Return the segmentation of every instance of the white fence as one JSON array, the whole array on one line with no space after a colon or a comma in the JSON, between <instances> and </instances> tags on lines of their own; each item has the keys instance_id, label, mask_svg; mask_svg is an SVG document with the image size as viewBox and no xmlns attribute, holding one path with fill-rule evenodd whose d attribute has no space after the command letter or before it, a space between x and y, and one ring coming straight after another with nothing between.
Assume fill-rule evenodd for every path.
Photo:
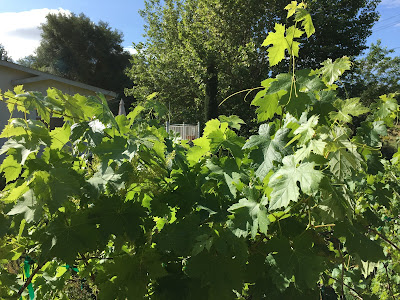
<instances>
[{"instance_id":1,"label":"white fence","mask_svg":"<svg viewBox=\"0 0 400 300\"><path fill-rule=\"evenodd\" d=\"M165 122L167 123L165 124L167 132L172 131L179 134L182 140L193 140L200 137L200 123L199 121L197 125L183 124L169 124L169 122Z\"/></svg>"}]
</instances>

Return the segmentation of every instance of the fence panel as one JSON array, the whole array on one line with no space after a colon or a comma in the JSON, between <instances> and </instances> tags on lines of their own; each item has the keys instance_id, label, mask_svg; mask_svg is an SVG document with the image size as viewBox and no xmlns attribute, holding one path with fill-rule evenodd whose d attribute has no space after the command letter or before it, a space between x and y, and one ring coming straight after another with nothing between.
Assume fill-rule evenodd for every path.
<instances>
[{"instance_id":1,"label":"fence panel","mask_svg":"<svg viewBox=\"0 0 400 300\"><path fill-rule=\"evenodd\" d=\"M200 124L195 125L185 124L170 124L166 121L166 129L168 132L171 131L178 133L182 140L193 140L200 137Z\"/></svg>"}]
</instances>

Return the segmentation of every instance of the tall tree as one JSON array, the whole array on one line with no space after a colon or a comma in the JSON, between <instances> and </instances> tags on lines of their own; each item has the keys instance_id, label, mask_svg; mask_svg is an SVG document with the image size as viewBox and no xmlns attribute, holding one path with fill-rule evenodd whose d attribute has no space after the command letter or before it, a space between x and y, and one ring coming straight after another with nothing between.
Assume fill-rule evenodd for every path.
<instances>
[{"instance_id":1,"label":"tall tree","mask_svg":"<svg viewBox=\"0 0 400 300\"><path fill-rule=\"evenodd\" d=\"M125 75L124 70L129 64L130 54L124 50L121 44L123 40L123 34L117 30L112 30L106 22L100 21L97 25L83 14L78 15L72 14L68 15L60 13L58 14L49 14L46 18L46 23L42 24L42 39L40 45L36 51L36 58L33 63L33 66L60 76L114 91L122 95L125 87L131 85L129 78Z\"/></svg>"},{"instance_id":2,"label":"tall tree","mask_svg":"<svg viewBox=\"0 0 400 300\"><path fill-rule=\"evenodd\" d=\"M359 58L354 61L354 66L352 71L349 75L346 80L349 83L345 85L348 93L352 96L359 95L362 102L368 105L374 100L377 99L380 95L398 92L400 92L400 56L393 56L394 50L382 46L379 39L376 44L372 44L365 56Z\"/></svg>"},{"instance_id":3,"label":"tall tree","mask_svg":"<svg viewBox=\"0 0 400 300\"><path fill-rule=\"evenodd\" d=\"M0 44L0 60L11 61L12 61L11 57L10 57L2 44Z\"/></svg>"},{"instance_id":4,"label":"tall tree","mask_svg":"<svg viewBox=\"0 0 400 300\"><path fill-rule=\"evenodd\" d=\"M244 93L231 98L217 111L218 104L230 95L236 92L258 86L261 80L272 73L276 73L288 69L288 65L269 68L265 49L259 48L269 31L273 30L275 22L280 22L287 17L281 10L291 1L283 0L270 0L266 1L250 0L245 1L233 0L148 0L141 14L146 23L145 32L147 39L145 43L134 44L138 54L133 55L131 68L128 73L135 85L128 93L140 98L154 92L159 92L159 99L170 105L174 121L200 120L203 110L207 119L221 113L236 113L247 121L251 120L255 114L243 103ZM341 0L309 0L314 22L319 29L319 34L311 38L302 51L303 57L298 63L301 67L316 67L328 57L336 58L345 55L358 55L365 47L365 42L378 15L375 10L380 0L359 0L355 1Z\"/></svg>"}]
</instances>

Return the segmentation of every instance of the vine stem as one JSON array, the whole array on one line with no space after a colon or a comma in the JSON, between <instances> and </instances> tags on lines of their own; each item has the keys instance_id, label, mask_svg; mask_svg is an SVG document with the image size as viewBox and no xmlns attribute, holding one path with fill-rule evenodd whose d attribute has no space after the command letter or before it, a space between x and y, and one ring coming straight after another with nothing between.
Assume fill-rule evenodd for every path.
<instances>
[{"instance_id":1,"label":"vine stem","mask_svg":"<svg viewBox=\"0 0 400 300\"><path fill-rule=\"evenodd\" d=\"M341 277L341 299L345 299L344 292L344 258L342 252L340 248L340 243L338 249L342 260L342 264Z\"/></svg>"},{"instance_id":2,"label":"vine stem","mask_svg":"<svg viewBox=\"0 0 400 300\"><path fill-rule=\"evenodd\" d=\"M351 290L351 291L355 293L354 297L355 295L358 299L363 300L363 299L359 293L353 288L345 283L342 284ZM333 277L328 274L326 274L328 277L336 281L340 281L339 280Z\"/></svg>"},{"instance_id":3,"label":"vine stem","mask_svg":"<svg viewBox=\"0 0 400 300\"><path fill-rule=\"evenodd\" d=\"M387 239L387 238L377 231L368 227L367 228L368 230L374 233L380 237L382 239L393 247L398 251L400 252L400 248L395 244L391 241Z\"/></svg>"},{"instance_id":4,"label":"vine stem","mask_svg":"<svg viewBox=\"0 0 400 300\"><path fill-rule=\"evenodd\" d=\"M23 291L27 288L32 281L34 276L39 272L44 265L45 265L46 261L41 264L38 265L26 281L25 283L20 289L17 294L18 298L22 295Z\"/></svg>"},{"instance_id":5,"label":"vine stem","mask_svg":"<svg viewBox=\"0 0 400 300\"><path fill-rule=\"evenodd\" d=\"M395 298L393 292L391 288L390 280L388 272L387 266L384 262L383 266L384 265L386 272L388 284L388 288L391 295L393 299L394 300L395 300Z\"/></svg>"},{"instance_id":6,"label":"vine stem","mask_svg":"<svg viewBox=\"0 0 400 300\"><path fill-rule=\"evenodd\" d=\"M332 227L336 225L337 224L323 224L325 225L320 225L310 226L313 228L317 228L328 227Z\"/></svg>"},{"instance_id":7,"label":"vine stem","mask_svg":"<svg viewBox=\"0 0 400 300\"><path fill-rule=\"evenodd\" d=\"M239 91L232 94L227 97L222 101L220 102L218 106L220 107L222 104L230 98L236 95L244 92L249 92L247 93L245 99L249 93L255 90L259 89L263 89L266 87L257 87L255 88L251 88Z\"/></svg>"}]
</instances>

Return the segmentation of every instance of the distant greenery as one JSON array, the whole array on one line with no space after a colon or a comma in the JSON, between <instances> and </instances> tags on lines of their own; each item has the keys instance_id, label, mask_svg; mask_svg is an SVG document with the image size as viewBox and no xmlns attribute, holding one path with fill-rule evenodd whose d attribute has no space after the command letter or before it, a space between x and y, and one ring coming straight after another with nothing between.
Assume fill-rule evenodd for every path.
<instances>
[{"instance_id":1,"label":"distant greenery","mask_svg":"<svg viewBox=\"0 0 400 300\"><path fill-rule=\"evenodd\" d=\"M0 44L0 60L12 61L11 57L10 57L2 44Z\"/></svg>"},{"instance_id":2,"label":"distant greenery","mask_svg":"<svg viewBox=\"0 0 400 300\"><path fill-rule=\"evenodd\" d=\"M272 67L268 65L265 49L261 46L268 32L272 32L276 22L282 22L287 17L282 9L291 0L251 0L247 1L225 0L179 0L155 1L145 1L146 5L141 14L146 24L145 33L147 39L145 43L133 44L138 53L133 55L131 68L128 73L134 85L128 92L141 101L154 92L159 92L159 100L171 109L173 122L194 122L208 120L222 114L236 114L246 122L246 129L254 127L255 111L248 105L256 90L246 97L251 88L258 87L261 80L289 70L289 62L285 61ZM343 56L358 56L366 47L366 39L371 33L372 26L378 19L376 7L380 0L312 0L308 2L315 26L320 29L312 36L300 38L302 55L296 62L298 68L319 68L321 63L329 57L334 60ZM244 91L230 98L222 106L217 107L224 99L240 91Z\"/></svg>"},{"instance_id":3,"label":"distant greenery","mask_svg":"<svg viewBox=\"0 0 400 300\"><path fill-rule=\"evenodd\" d=\"M379 39L376 44L372 43L366 55L355 60L353 70L349 73L348 92L353 95L359 95L362 102L368 105L372 103L379 95L391 93L400 92L400 56L393 56L394 50L382 46Z\"/></svg>"}]
</instances>

